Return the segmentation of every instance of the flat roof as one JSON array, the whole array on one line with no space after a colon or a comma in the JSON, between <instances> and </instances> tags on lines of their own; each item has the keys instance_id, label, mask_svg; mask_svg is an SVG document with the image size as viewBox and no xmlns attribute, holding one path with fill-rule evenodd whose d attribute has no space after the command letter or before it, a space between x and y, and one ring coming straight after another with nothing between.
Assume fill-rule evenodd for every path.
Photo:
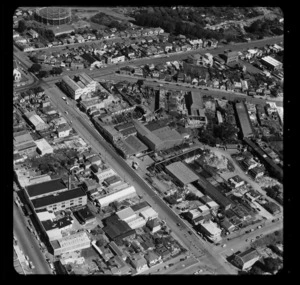
<instances>
[{"instance_id":1,"label":"flat roof","mask_svg":"<svg viewBox=\"0 0 300 285\"><path fill-rule=\"evenodd\" d=\"M73 199L86 196L86 195L83 190L79 187L74 189L58 193L57 195L49 195L45 197L39 198L32 200L32 203L35 209L36 208L47 207L47 206L65 201L72 199Z\"/></svg>"},{"instance_id":2,"label":"flat roof","mask_svg":"<svg viewBox=\"0 0 300 285\"><path fill-rule=\"evenodd\" d=\"M67 189L67 188L62 179L60 177L59 179L55 179L32 185L26 187L26 191L27 191L29 197L33 197L46 194L49 193L55 192L60 190Z\"/></svg>"},{"instance_id":3,"label":"flat roof","mask_svg":"<svg viewBox=\"0 0 300 285\"><path fill-rule=\"evenodd\" d=\"M176 162L167 166L166 169L171 172L174 176L184 184L188 184L195 181L199 179L199 177L183 163L181 162Z\"/></svg>"}]
</instances>

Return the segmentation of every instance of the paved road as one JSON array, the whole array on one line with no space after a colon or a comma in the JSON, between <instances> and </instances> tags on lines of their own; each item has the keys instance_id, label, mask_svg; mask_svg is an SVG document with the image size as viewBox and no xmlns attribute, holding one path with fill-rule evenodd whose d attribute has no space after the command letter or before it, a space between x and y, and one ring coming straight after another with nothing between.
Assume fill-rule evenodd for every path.
<instances>
[{"instance_id":1,"label":"paved road","mask_svg":"<svg viewBox=\"0 0 300 285\"><path fill-rule=\"evenodd\" d=\"M57 88L51 90L52 92L47 91L48 95L50 95L50 99L57 108L67 119L68 121L72 121L73 128L98 152L105 158L112 168L116 170L126 181L135 186L138 192L139 193L143 193L145 199L149 201L152 206L160 213L160 217L165 220L169 226L195 257L206 259L208 263L212 265L219 274L227 274L230 272L221 265L217 259L209 252L210 248L208 244L200 239L195 233L189 234L188 232L189 228L185 224L161 199L135 172L115 151L99 134L88 122L84 117L82 117L78 110L74 109L72 105L67 105L61 98L64 94ZM180 223L180 228L175 224ZM204 253L207 257L202 257ZM67 109L68 114L64 113Z\"/></svg>"},{"instance_id":2,"label":"paved road","mask_svg":"<svg viewBox=\"0 0 300 285\"><path fill-rule=\"evenodd\" d=\"M266 222L265 226L260 229L257 229L254 231L239 237L233 239L229 241L225 240L223 244L226 244L226 247L224 248L220 246L216 247L213 251L224 256L228 256L235 252L239 250L242 251L251 245L251 241L252 239L256 240L256 237L262 234L264 236L273 232L277 230L281 230L283 228L283 224L282 220L273 223L271 222Z\"/></svg>"},{"instance_id":3,"label":"paved road","mask_svg":"<svg viewBox=\"0 0 300 285\"><path fill-rule=\"evenodd\" d=\"M144 80L144 84L148 86L155 87L164 88L169 90L180 91L201 91L201 94L221 99L224 98L232 101L237 99L241 99L245 100L250 103L255 104L260 104L265 105L266 101L275 102L277 106L283 107L283 102L278 100L268 99L268 100L256 98L251 97L244 94L237 93L216 89L204 87L200 88L201 87L195 87L197 88L192 87L188 84L184 83L183 84L160 81L156 80L157 82L153 79L148 78ZM108 74L110 75L101 76L94 78L97 81L103 79L111 81L111 80L117 82L125 80L129 82L134 83L141 78L131 76L127 76L116 74Z\"/></svg>"},{"instance_id":4,"label":"paved road","mask_svg":"<svg viewBox=\"0 0 300 285\"><path fill-rule=\"evenodd\" d=\"M34 274L52 274L52 273L43 255L35 238L32 233L27 230L26 225L26 220L18 207L14 203L13 210L13 221L14 219L13 228L14 234L18 241L18 245L22 250L24 254L28 256L30 261L34 264L35 268L32 270Z\"/></svg>"}]
</instances>

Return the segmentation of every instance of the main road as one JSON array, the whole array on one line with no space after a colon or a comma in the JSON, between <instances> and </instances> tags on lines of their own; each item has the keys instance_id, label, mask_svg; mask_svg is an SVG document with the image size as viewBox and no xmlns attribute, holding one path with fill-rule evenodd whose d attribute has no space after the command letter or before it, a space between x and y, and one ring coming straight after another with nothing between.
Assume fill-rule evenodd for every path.
<instances>
[{"instance_id":1,"label":"main road","mask_svg":"<svg viewBox=\"0 0 300 285\"><path fill-rule=\"evenodd\" d=\"M190 229L161 199L151 188L116 152L102 137L76 107L72 103L68 105L60 98L64 95L57 87L49 88L49 84L44 84L44 87L48 88L46 92L55 107L66 117L69 122L72 121L72 127L103 157L112 168L116 170L119 175L136 188L137 192L142 194L145 199L159 212L161 218L165 220L169 226L189 250L192 255L204 262L214 270L220 274L226 274L233 273L227 267L223 260L217 256L213 256L210 252L212 246L200 239L194 232L188 232Z\"/></svg>"},{"instance_id":2,"label":"main road","mask_svg":"<svg viewBox=\"0 0 300 285\"><path fill-rule=\"evenodd\" d=\"M20 210L14 203L13 206L13 228L14 236L17 238L19 247L21 248L24 254L28 256L30 261L31 261L35 267L32 271L35 274L52 274L51 270L50 270L49 266L45 260L45 258L40 249L37 241L33 235L26 227L27 222Z\"/></svg>"}]
</instances>

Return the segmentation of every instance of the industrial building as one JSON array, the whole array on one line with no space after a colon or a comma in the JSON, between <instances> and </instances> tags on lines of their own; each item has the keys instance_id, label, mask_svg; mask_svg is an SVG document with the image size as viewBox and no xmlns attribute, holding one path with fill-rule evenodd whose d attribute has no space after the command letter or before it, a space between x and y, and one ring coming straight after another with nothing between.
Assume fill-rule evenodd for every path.
<instances>
[{"instance_id":1,"label":"industrial building","mask_svg":"<svg viewBox=\"0 0 300 285\"><path fill-rule=\"evenodd\" d=\"M53 255L56 256L63 254L63 253L75 251L90 247L91 245L90 239L89 239L88 235L84 232L80 232L62 238L57 240L51 241L52 251L53 249Z\"/></svg>"},{"instance_id":2,"label":"industrial building","mask_svg":"<svg viewBox=\"0 0 300 285\"><path fill-rule=\"evenodd\" d=\"M124 158L126 159L134 155L137 156L141 155L144 152L149 148L134 135L131 135L126 138L116 143L116 145L119 150Z\"/></svg>"},{"instance_id":3,"label":"industrial building","mask_svg":"<svg viewBox=\"0 0 300 285\"><path fill-rule=\"evenodd\" d=\"M42 120L40 116L39 116L34 112L27 112L29 113L25 113L25 115L28 120L35 129L35 130L39 131L44 130L49 128L49 126Z\"/></svg>"},{"instance_id":4,"label":"industrial building","mask_svg":"<svg viewBox=\"0 0 300 285\"><path fill-rule=\"evenodd\" d=\"M272 70L276 70L277 68L277 70L282 68L282 63L273 58L274 57L268 56L266 56L261 59L262 64L263 64L267 67Z\"/></svg>"},{"instance_id":5,"label":"industrial building","mask_svg":"<svg viewBox=\"0 0 300 285\"><path fill-rule=\"evenodd\" d=\"M198 183L200 182L195 182L194 185L196 188L200 189L200 191L212 198L214 201L220 205L220 207L226 210L230 208L232 203L227 197L226 197L217 189L210 183L207 181L206 180L205 187L203 187ZM206 203L210 201L204 202L204 197L206 196L204 196L200 198L203 203Z\"/></svg>"},{"instance_id":6,"label":"industrial building","mask_svg":"<svg viewBox=\"0 0 300 285\"><path fill-rule=\"evenodd\" d=\"M183 163L181 162L175 162L165 167L166 171L166 172L176 179L180 184L181 185L183 186L196 181L200 178L194 173L194 172Z\"/></svg>"},{"instance_id":7,"label":"industrial building","mask_svg":"<svg viewBox=\"0 0 300 285\"><path fill-rule=\"evenodd\" d=\"M184 140L182 136L175 130L174 130L167 126L160 128L151 131L147 126L136 120L134 120L134 122L137 132L137 137L152 150L157 151L165 149L168 149L181 144Z\"/></svg>"},{"instance_id":8,"label":"industrial building","mask_svg":"<svg viewBox=\"0 0 300 285\"><path fill-rule=\"evenodd\" d=\"M80 99L82 95L86 95L92 92L95 92L97 87L100 84L84 73L81 73L76 76L72 79L68 76L63 76L61 83L62 87L71 97L71 98L76 100Z\"/></svg>"},{"instance_id":9,"label":"industrial building","mask_svg":"<svg viewBox=\"0 0 300 285\"><path fill-rule=\"evenodd\" d=\"M235 104L237 114L243 137L251 137L254 135L253 132L252 125L249 116L247 108L244 102L240 102L242 103L236 103L236 106Z\"/></svg>"},{"instance_id":10,"label":"industrial building","mask_svg":"<svg viewBox=\"0 0 300 285\"><path fill-rule=\"evenodd\" d=\"M249 139L248 138L244 138L245 143L248 144L255 153L259 158L260 159L265 162L266 166L269 170L269 171L273 173L273 175L277 176L278 179L282 181L283 177L283 169L279 166L270 158L267 155L261 148Z\"/></svg>"},{"instance_id":11,"label":"industrial building","mask_svg":"<svg viewBox=\"0 0 300 285\"><path fill-rule=\"evenodd\" d=\"M134 187L135 186L128 186L123 189L112 192L104 195L100 198L95 201L102 207L108 206L109 204L115 201L121 201L128 198L132 197L136 195L136 191Z\"/></svg>"}]
</instances>

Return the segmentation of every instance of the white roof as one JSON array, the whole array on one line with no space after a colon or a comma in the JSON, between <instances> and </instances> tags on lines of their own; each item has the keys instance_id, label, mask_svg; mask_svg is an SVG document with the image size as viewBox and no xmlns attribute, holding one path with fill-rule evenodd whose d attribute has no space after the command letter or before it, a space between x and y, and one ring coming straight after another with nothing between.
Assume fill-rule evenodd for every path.
<instances>
[{"instance_id":1,"label":"white roof","mask_svg":"<svg viewBox=\"0 0 300 285\"><path fill-rule=\"evenodd\" d=\"M211 221L207 221L209 222L200 222L203 227L212 235L215 236L215 235L219 235L221 233L221 229L217 227L217 225Z\"/></svg>"},{"instance_id":2,"label":"white roof","mask_svg":"<svg viewBox=\"0 0 300 285\"><path fill-rule=\"evenodd\" d=\"M211 201L207 203L208 207L210 207L210 208L218 206L218 205L215 201Z\"/></svg>"},{"instance_id":3,"label":"white roof","mask_svg":"<svg viewBox=\"0 0 300 285\"><path fill-rule=\"evenodd\" d=\"M274 66L282 65L281 64L281 62L277 61L277 60L270 56L265 56L267 57L263 57L262 60L269 63L270 64Z\"/></svg>"},{"instance_id":4,"label":"white roof","mask_svg":"<svg viewBox=\"0 0 300 285\"><path fill-rule=\"evenodd\" d=\"M210 211L209 210L208 206L204 205L202 205L197 208L201 211L200 212Z\"/></svg>"},{"instance_id":5,"label":"white roof","mask_svg":"<svg viewBox=\"0 0 300 285\"><path fill-rule=\"evenodd\" d=\"M36 177L29 178L29 184L31 185L47 181L51 180L51 177L49 175L45 174L44 175L34 176Z\"/></svg>"},{"instance_id":6,"label":"white roof","mask_svg":"<svg viewBox=\"0 0 300 285\"><path fill-rule=\"evenodd\" d=\"M39 117L41 116L39 116L35 114L36 115L32 115L29 119L34 126L38 126L40 124L45 124L45 122Z\"/></svg>"},{"instance_id":7,"label":"white roof","mask_svg":"<svg viewBox=\"0 0 300 285\"><path fill-rule=\"evenodd\" d=\"M91 241L85 232L80 232L63 238L58 240L59 243L61 247L65 247L76 246L83 243Z\"/></svg>"},{"instance_id":8,"label":"white roof","mask_svg":"<svg viewBox=\"0 0 300 285\"><path fill-rule=\"evenodd\" d=\"M53 220L54 220L56 216L54 215L56 214L46 211L42 212L38 212L36 213L40 221Z\"/></svg>"},{"instance_id":9,"label":"white roof","mask_svg":"<svg viewBox=\"0 0 300 285\"><path fill-rule=\"evenodd\" d=\"M154 210L154 209L150 207L151 208L148 208L144 210L141 212L140 213L141 216L146 220L153 218L158 217L158 213L155 211Z\"/></svg>"},{"instance_id":10,"label":"white roof","mask_svg":"<svg viewBox=\"0 0 300 285\"><path fill-rule=\"evenodd\" d=\"M276 44L275 43L273 47L280 50L283 50L284 48Z\"/></svg>"},{"instance_id":11,"label":"white roof","mask_svg":"<svg viewBox=\"0 0 300 285\"><path fill-rule=\"evenodd\" d=\"M258 53L257 52L257 50L253 49L249 49L248 52L252 54Z\"/></svg>"},{"instance_id":12,"label":"white roof","mask_svg":"<svg viewBox=\"0 0 300 285\"><path fill-rule=\"evenodd\" d=\"M44 153L49 152L53 152L53 148L51 146L47 141L47 140L43 138L39 140L36 140L35 142L37 146L43 154Z\"/></svg>"},{"instance_id":13,"label":"white roof","mask_svg":"<svg viewBox=\"0 0 300 285\"><path fill-rule=\"evenodd\" d=\"M110 177L116 175L116 173L113 169L109 168L110 169L107 169L102 172L96 174L97 178L98 176L99 182L101 182L105 179Z\"/></svg>"},{"instance_id":14,"label":"white roof","mask_svg":"<svg viewBox=\"0 0 300 285\"><path fill-rule=\"evenodd\" d=\"M120 211L116 212L116 213L121 220L125 220L125 221L130 219L135 216L136 216L135 212L133 211L131 207L127 207L129 208L126 208Z\"/></svg>"}]
</instances>

